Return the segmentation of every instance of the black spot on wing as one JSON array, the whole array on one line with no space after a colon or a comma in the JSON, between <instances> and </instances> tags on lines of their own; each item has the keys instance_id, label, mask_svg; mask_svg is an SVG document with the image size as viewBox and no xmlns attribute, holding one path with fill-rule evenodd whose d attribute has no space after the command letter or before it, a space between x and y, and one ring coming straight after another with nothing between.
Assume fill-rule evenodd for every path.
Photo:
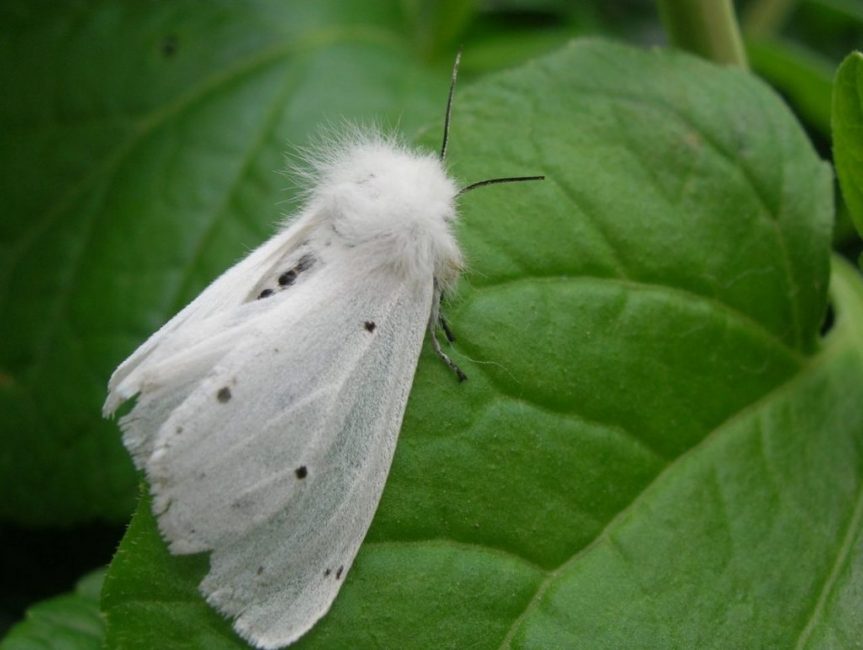
<instances>
[{"instance_id":1,"label":"black spot on wing","mask_svg":"<svg viewBox=\"0 0 863 650\"><path fill-rule=\"evenodd\" d=\"M266 298L270 296L274 293L272 289L267 288L263 290L262 290L258 296L258 299L261 299Z\"/></svg>"},{"instance_id":2,"label":"black spot on wing","mask_svg":"<svg viewBox=\"0 0 863 650\"><path fill-rule=\"evenodd\" d=\"M337 570L336 572L336 576L335 576L337 580L340 579L343 571L344 566L340 566Z\"/></svg>"},{"instance_id":3,"label":"black spot on wing","mask_svg":"<svg viewBox=\"0 0 863 650\"><path fill-rule=\"evenodd\" d=\"M278 277L278 284L283 287L290 286L295 282L297 275L296 271L292 269L284 272Z\"/></svg>"},{"instance_id":4,"label":"black spot on wing","mask_svg":"<svg viewBox=\"0 0 863 650\"><path fill-rule=\"evenodd\" d=\"M260 576L264 571L264 567L263 566L259 566L256 573Z\"/></svg>"},{"instance_id":5,"label":"black spot on wing","mask_svg":"<svg viewBox=\"0 0 863 650\"><path fill-rule=\"evenodd\" d=\"M317 261L314 255L310 253L303 254L296 264L291 268L285 271L279 275L277 280L280 287L287 287L293 285L299 275L313 266Z\"/></svg>"},{"instance_id":6,"label":"black spot on wing","mask_svg":"<svg viewBox=\"0 0 863 650\"><path fill-rule=\"evenodd\" d=\"M364 327L369 333L374 332L376 325L374 321L365 321L364 323Z\"/></svg>"},{"instance_id":7,"label":"black spot on wing","mask_svg":"<svg viewBox=\"0 0 863 650\"><path fill-rule=\"evenodd\" d=\"M308 475L308 471L306 466L302 465L295 470L295 474L298 479L304 479Z\"/></svg>"},{"instance_id":8,"label":"black spot on wing","mask_svg":"<svg viewBox=\"0 0 863 650\"><path fill-rule=\"evenodd\" d=\"M216 395L218 401L222 403L228 402L232 397L230 389L226 386L219 389Z\"/></svg>"},{"instance_id":9,"label":"black spot on wing","mask_svg":"<svg viewBox=\"0 0 863 650\"><path fill-rule=\"evenodd\" d=\"M307 253L302 256L295 267L296 272L300 273L312 267L316 263L316 259L313 254Z\"/></svg>"},{"instance_id":10,"label":"black spot on wing","mask_svg":"<svg viewBox=\"0 0 863 650\"><path fill-rule=\"evenodd\" d=\"M324 572L324 576L327 577L331 574L331 569L327 568Z\"/></svg>"}]
</instances>

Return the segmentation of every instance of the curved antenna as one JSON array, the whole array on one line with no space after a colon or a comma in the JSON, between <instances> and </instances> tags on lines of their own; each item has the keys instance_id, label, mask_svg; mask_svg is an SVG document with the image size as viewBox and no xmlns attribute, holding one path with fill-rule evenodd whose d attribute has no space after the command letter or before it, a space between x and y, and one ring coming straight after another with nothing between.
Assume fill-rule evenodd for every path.
<instances>
[{"instance_id":1,"label":"curved antenna","mask_svg":"<svg viewBox=\"0 0 863 650\"><path fill-rule=\"evenodd\" d=\"M460 47L456 55L451 74L451 81L446 106L442 145L440 152L440 160L443 161L446 155L454 92L463 48ZM506 183L540 180L544 180L546 176L540 175L535 176L505 177L488 179L472 183L460 189L455 195L458 196L476 188L488 185Z\"/></svg>"},{"instance_id":2,"label":"curved antenna","mask_svg":"<svg viewBox=\"0 0 863 650\"><path fill-rule=\"evenodd\" d=\"M494 184L542 180L546 179L544 175L538 175L536 176L504 177L488 179L472 183L460 189L455 196L459 196L471 190L481 187Z\"/></svg>"},{"instance_id":3,"label":"curved antenna","mask_svg":"<svg viewBox=\"0 0 863 650\"><path fill-rule=\"evenodd\" d=\"M451 80L446 107L443 135L443 139L440 154L440 160L443 161L445 159L448 141L449 128L451 117L452 105L458 70L462 53L462 48L460 47L456 55L451 74Z\"/></svg>"}]
</instances>

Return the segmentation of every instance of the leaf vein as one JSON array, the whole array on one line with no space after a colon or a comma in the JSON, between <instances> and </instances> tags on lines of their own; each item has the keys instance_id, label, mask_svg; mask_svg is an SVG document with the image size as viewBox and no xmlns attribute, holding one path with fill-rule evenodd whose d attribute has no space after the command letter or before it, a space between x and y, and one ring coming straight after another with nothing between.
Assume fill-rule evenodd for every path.
<instances>
[{"instance_id":1,"label":"leaf vein","mask_svg":"<svg viewBox=\"0 0 863 650\"><path fill-rule=\"evenodd\" d=\"M694 292L690 289L640 280L585 275L573 276L550 276L532 275L527 277L507 278L482 284L474 285L477 291L492 289L521 284L540 283L552 284L581 283L600 285L616 285L636 291L651 291L697 304L705 304L715 311L723 314L739 322L743 326L782 350L798 364L804 364L808 359L803 353L789 345L759 322L744 312L714 297Z\"/></svg>"},{"instance_id":2,"label":"leaf vein","mask_svg":"<svg viewBox=\"0 0 863 650\"><path fill-rule=\"evenodd\" d=\"M556 568L548 573L523 612L513 623L499 648L509 648L514 637L527 617L540 606L544 595L558 577L563 575L566 570L611 534L617 524L654 490L658 489L662 479L688 458L694 455L739 421L758 411L794 388L797 384L805 380L811 372L822 366L845 349L845 345L835 345L824 349L820 355L813 357L810 363L752 403L731 415L694 445L666 464L656 475L627 506L621 509L591 541ZM863 518L863 490L861 493L852 523L859 525ZM843 559L847 556L850 544L846 536L846 543L843 547ZM853 525L849 524L849 531L853 531Z\"/></svg>"}]
</instances>

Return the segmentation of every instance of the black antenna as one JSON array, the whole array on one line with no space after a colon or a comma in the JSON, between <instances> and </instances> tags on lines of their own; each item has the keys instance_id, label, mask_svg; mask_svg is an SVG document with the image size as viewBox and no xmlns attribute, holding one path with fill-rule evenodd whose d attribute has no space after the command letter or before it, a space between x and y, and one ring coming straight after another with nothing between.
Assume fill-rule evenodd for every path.
<instances>
[{"instance_id":1,"label":"black antenna","mask_svg":"<svg viewBox=\"0 0 863 650\"><path fill-rule=\"evenodd\" d=\"M450 122L451 120L452 106L458 70L462 53L462 48L459 48L452 68L451 81L447 100L443 133L443 139L440 154L440 161L445 160L447 148ZM537 176L507 177L488 179L476 182L468 185L457 192L457 196L479 187L495 184L540 180L544 180L545 176L541 175Z\"/></svg>"},{"instance_id":2,"label":"black antenna","mask_svg":"<svg viewBox=\"0 0 863 650\"><path fill-rule=\"evenodd\" d=\"M460 189L456 195L458 196L476 188L494 184L520 182L526 181L545 180L545 175L538 175L536 176L506 177L488 179L472 183Z\"/></svg>"},{"instance_id":3,"label":"black antenna","mask_svg":"<svg viewBox=\"0 0 863 650\"><path fill-rule=\"evenodd\" d=\"M458 70L462 53L462 48L459 48L453 65L451 77L451 82L447 101L443 133L443 139L440 154L440 160L443 161L445 159L448 141L449 128L451 116L452 105Z\"/></svg>"}]
</instances>

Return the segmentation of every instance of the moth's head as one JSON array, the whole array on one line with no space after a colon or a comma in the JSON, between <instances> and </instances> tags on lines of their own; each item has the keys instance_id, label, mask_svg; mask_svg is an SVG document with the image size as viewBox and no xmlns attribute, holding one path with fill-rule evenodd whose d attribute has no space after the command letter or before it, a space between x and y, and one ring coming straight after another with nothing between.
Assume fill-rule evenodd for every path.
<instances>
[{"instance_id":1,"label":"moth's head","mask_svg":"<svg viewBox=\"0 0 863 650\"><path fill-rule=\"evenodd\" d=\"M334 152L329 164L319 167L320 176L313 196L333 211L358 217L368 226L389 224L395 226L400 222L428 223L438 221L449 223L455 219L455 199L458 189L446 172L437 156L411 151L393 141L379 136L347 144L340 152Z\"/></svg>"},{"instance_id":2,"label":"moth's head","mask_svg":"<svg viewBox=\"0 0 863 650\"><path fill-rule=\"evenodd\" d=\"M317 182L311 194L310 208L331 224L334 231L349 247L366 246L374 249L375 259L387 260L410 273L440 275L442 266L448 268L460 265L461 259L450 225L456 219L455 200L459 188L447 174L442 163L436 155L412 151L390 139L374 135L357 138L332 149L316 164Z\"/></svg>"}]
</instances>

